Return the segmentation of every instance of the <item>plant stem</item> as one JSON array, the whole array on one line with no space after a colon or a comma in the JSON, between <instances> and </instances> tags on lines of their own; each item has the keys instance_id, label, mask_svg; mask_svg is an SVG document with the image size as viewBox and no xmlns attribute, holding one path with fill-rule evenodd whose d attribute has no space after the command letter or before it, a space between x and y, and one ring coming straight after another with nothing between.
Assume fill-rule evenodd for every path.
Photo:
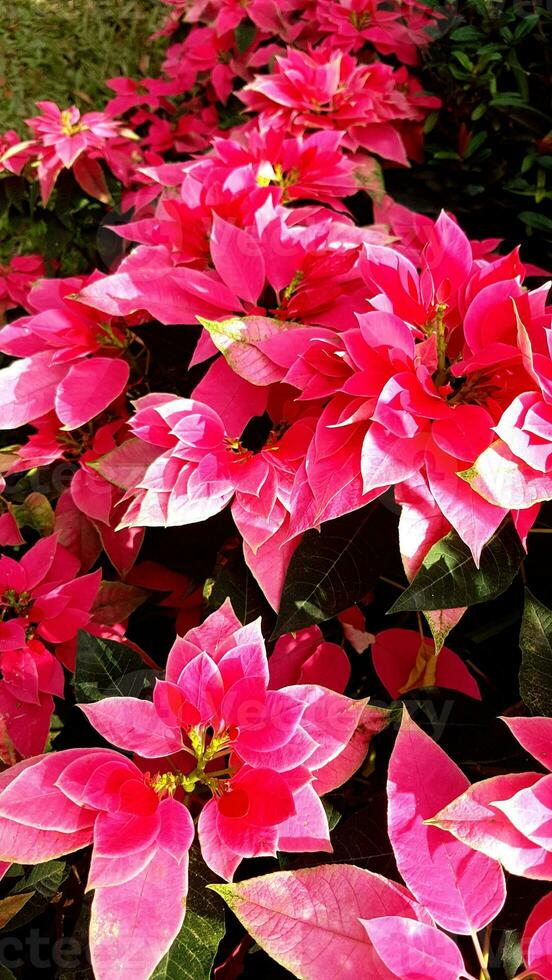
<instances>
[{"instance_id":1,"label":"plant stem","mask_svg":"<svg viewBox=\"0 0 552 980\"><path fill-rule=\"evenodd\" d=\"M485 940L485 952L482 948L477 934L474 930L470 933L480 967L480 973L479 980L491 980L488 968L489 950L490 932L487 928Z\"/></svg>"}]
</instances>

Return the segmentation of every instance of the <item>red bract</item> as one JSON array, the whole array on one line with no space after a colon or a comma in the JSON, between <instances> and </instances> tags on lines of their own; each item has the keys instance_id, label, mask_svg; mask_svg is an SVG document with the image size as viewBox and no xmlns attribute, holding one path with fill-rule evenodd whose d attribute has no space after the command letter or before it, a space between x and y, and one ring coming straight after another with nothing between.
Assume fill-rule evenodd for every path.
<instances>
[{"instance_id":1,"label":"red bract","mask_svg":"<svg viewBox=\"0 0 552 980\"><path fill-rule=\"evenodd\" d=\"M2 352L20 358L0 371L0 425L4 428L16 428L55 410L60 422L68 429L77 428L107 408L124 390L129 377L129 365L121 356L129 340L125 328L109 323L97 312L74 300L73 295L82 285L82 279L75 278L55 281L43 280L33 290L29 300L33 313L12 322L3 329L0 344Z\"/></svg>"},{"instance_id":2,"label":"red bract","mask_svg":"<svg viewBox=\"0 0 552 980\"><path fill-rule=\"evenodd\" d=\"M259 112L262 122L274 120L276 124L284 124L296 133L324 129L342 130L346 133L343 143L353 150L361 147L398 163L407 164L407 158L403 142L395 124L398 120L419 118L420 109L397 85L393 70L388 66L377 62L366 66L360 65L349 55L342 53L334 54L325 44L307 53L288 48L287 54L276 58L274 71L270 75L258 77L239 93L249 111ZM433 108L439 104L439 100L431 98Z\"/></svg>"},{"instance_id":3,"label":"red bract","mask_svg":"<svg viewBox=\"0 0 552 980\"><path fill-rule=\"evenodd\" d=\"M3 723L2 756L5 761L13 761L14 750L21 756L32 755L43 750L48 736L50 719L54 705L52 695L63 696L64 678L60 662L55 655L58 651L63 663L74 649L77 632L90 623L92 607L100 585L101 571L77 578L80 563L58 543L56 535L38 541L18 562L4 555L0 559L0 608L3 612L0 627L0 660L2 675L0 686L0 711Z\"/></svg>"},{"instance_id":4,"label":"red bract","mask_svg":"<svg viewBox=\"0 0 552 980\"><path fill-rule=\"evenodd\" d=\"M29 292L36 280L44 276L45 272L43 258L39 255L27 255L23 256L15 256L7 266L0 266L0 316L8 310L21 306L28 309L28 300Z\"/></svg>"},{"instance_id":5,"label":"red bract","mask_svg":"<svg viewBox=\"0 0 552 980\"><path fill-rule=\"evenodd\" d=\"M119 135L120 124L103 112L92 112L83 114L74 106L61 110L54 102L44 101L36 104L43 114L26 120L36 137L38 165L38 175L43 203L47 203L59 174L63 168L72 168L76 179L84 191L106 203L110 200L105 178L96 158L105 154L107 142Z\"/></svg>"}]
</instances>

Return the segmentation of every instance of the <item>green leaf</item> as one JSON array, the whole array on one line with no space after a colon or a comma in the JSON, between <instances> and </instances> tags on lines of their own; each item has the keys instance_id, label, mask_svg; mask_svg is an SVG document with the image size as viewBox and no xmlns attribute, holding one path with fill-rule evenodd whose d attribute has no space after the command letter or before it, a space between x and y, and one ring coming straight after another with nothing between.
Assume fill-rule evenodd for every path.
<instances>
[{"instance_id":1,"label":"green leaf","mask_svg":"<svg viewBox=\"0 0 552 980\"><path fill-rule=\"evenodd\" d=\"M473 70L473 64L470 58L462 51L456 50L451 53L465 69L470 72Z\"/></svg>"},{"instance_id":2,"label":"green leaf","mask_svg":"<svg viewBox=\"0 0 552 980\"><path fill-rule=\"evenodd\" d=\"M453 530L431 548L414 579L391 608L388 614L409 611L439 610L468 606L493 599L505 591L514 579L524 554L522 545L512 522L507 520L483 548L479 568L475 564L469 548Z\"/></svg>"},{"instance_id":3,"label":"green leaf","mask_svg":"<svg viewBox=\"0 0 552 980\"><path fill-rule=\"evenodd\" d=\"M256 34L256 25L247 19L239 24L235 29L236 45L239 53L242 54L251 46Z\"/></svg>"},{"instance_id":4,"label":"green leaf","mask_svg":"<svg viewBox=\"0 0 552 980\"><path fill-rule=\"evenodd\" d=\"M152 685L156 672L147 666L137 652L120 643L94 636L84 631L79 630L74 684L78 700L85 702L94 702L110 696L139 696L145 688Z\"/></svg>"},{"instance_id":5,"label":"green leaf","mask_svg":"<svg viewBox=\"0 0 552 980\"><path fill-rule=\"evenodd\" d=\"M473 121L477 121L484 115L487 110L487 106L485 102L480 102L475 108L472 112L470 117Z\"/></svg>"},{"instance_id":6,"label":"green leaf","mask_svg":"<svg viewBox=\"0 0 552 980\"><path fill-rule=\"evenodd\" d=\"M218 880L207 867L197 847L192 847L189 856L189 889L186 916L181 931L174 941L169 951L161 961L151 976L150 980L209 980L212 965L220 942L225 932L225 918L223 909L213 893L207 889L208 885Z\"/></svg>"},{"instance_id":7,"label":"green leaf","mask_svg":"<svg viewBox=\"0 0 552 980\"><path fill-rule=\"evenodd\" d=\"M508 107L513 106L520 107L525 105L525 100L523 96L516 92L511 92L507 93L502 93L495 96L490 103L493 107Z\"/></svg>"},{"instance_id":8,"label":"green leaf","mask_svg":"<svg viewBox=\"0 0 552 980\"><path fill-rule=\"evenodd\" d=\"M474 155L481 146L487 139L488 135L486 131L481 131L471 138L467 148L464 154L464 156L466 159Z\"/></svg>"},{"instance_id":9,"label":"green leaf","mask_svg":"<svg viewBox=\"0 0 552 980\"><path fill-rule=\"evenodd\" d=\"M536 13L523 17L514 32L514 38L516 42L520 41L530 33L538 23L540 19L540 13Z\"/></svg>"},{"instance_id":10,"label":"green leaf","mask_svg":"<svg viewBox=\"0 0 552 980\"><path fill-rule=\"evenodd\" d=\"M505 930L504 935L502 949L502 964L506 977L510 980L515 977L523 964L523 957L521 949L521 934L515 930Z\"/></svg>"},{"instance_id":11,"label":"green leaf","mask_svg":"<svg viewBox=\"0 0 552 980\"><path fill-rule=\"evenodd\" d=\"M241 623L246 624L252 622L260 616L266 621L272 612L261 590L240 553L229 559L217 575L209 592L208 599L209 610L213 611L221 606L228 597L231 601L233 609ZM274 622L272 618L272 623L264 622L269 631Z\"/></svg>"},{"instance_id":12,"label":"green leaf","mask_svg":"<svg viewBox=\"0 0 552 980\"><path fill-rule=\"evenodd\" d=\"M371 590L382 571L396 534L396 516L380 499L360 510L323 524L320 531L308 530L291 558L284 585L277 622L272 638L327 620L362 598Z\"/></svg>"},{"instance_id":13,"label":"green leaf","mask_svg":"<svg viewBox=\"0 0 552 980\"><path fill-rule=\"evenodd\" d=\"M69 867L65 861L53 860L32 867L27 875L14 886L11 891L12 896L25 894L30 891L34 894L26 900L24 905L21 909L11 920L9 924L10 930L19 928L34 919L50 902L53 896L59 891L69 874Z\"/></svg>"},{"instance_id":14,"label":"green leaf","mask_svg":"<svg viewBox=\"0 0 552 980\"><path fill-rule=\"evenodd\" d=\"M552 220L542 213L536 212L530 212L524 211L519 214L519 219L532 228L545 232L552 233Z\"/></svg>"},{"instance_id":15,"label":"green leaf","mask_svg":"<svg viewBox=\"0 0 552 980\"><path fill-rule=\"evenodd\" d=\"M450 35L450 39L454 41L469 42L478 42L481 38L481 33L476 28L469 26L466 26L455 29Z\"/></svg>"},{"instance_id":16,"label":"green leaf","mask_svg":"<svg viewBox=\"0 0 552 980\"><path fill-rule=\"evenodd\" d=\"M520 645L522 652L522 662L519 675L520 692L523 700L532 713L538 715L552 716L552 611L535 598L527 588L520 633Z\"/></svg>"}]
</instances>

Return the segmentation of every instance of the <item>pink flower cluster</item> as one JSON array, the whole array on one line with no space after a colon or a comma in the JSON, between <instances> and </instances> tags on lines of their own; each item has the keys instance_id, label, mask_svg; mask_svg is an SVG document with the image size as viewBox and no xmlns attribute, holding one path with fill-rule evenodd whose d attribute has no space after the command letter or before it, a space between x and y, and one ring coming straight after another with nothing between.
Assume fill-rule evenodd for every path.
<instances>
[{"instance_id":1,"label":"pink flower cluster","mask_svg":"<svg viewBox=\"0 0 552 980\"><path fill-rule=\"evenodd\" d=\"M120 257L102 270L47 280L40 255L17 256L0 269L0 354L0 431L15 430L0 454L0 543L13 550L0 558L0 758L10 767L0 774L0 862L35 864L93 845L88 887L95 889L90 935L94 973L101 980L125 973L147 980L183 926L189 854L196 832L203 857L213 872L230 883L243 860L285 852L331 852L328 816L320 797L344 785L363 763L371 737L389 722L389 713L343 694L355 671L342 645L326 640L317 626L280 636L268 658L259 620L242 626L228 600L202 622L205 580L152 559L144 530L205 523L225 511L231 538L217 543L215 576L236 542L270 606L279 611L286 574L303 536L386 495L399 511L400 558L411 581L434 544L455 531L478 567L485 548L507 520L524 544L543 503L552 499L552 322L547 285L528 289L524 279L540 270L525 265L517 251L498 255L499 240L472 241L445 210L436 220L408 211L385 194L385 166L404 167L423 156L423 123L441 101L423 90L413 69L441 18L420 0L195 0L165 0L172 9L164 32L181 31L167 51L160 78L109 80L113 96L100 113L40 103L29 141L7 132L0 140L0 172L38 182L45 207L63 170L69 170L85 194L109 205L112 180L122 184L121 208L132 220L111 227L120 238ZM452 935L473 936L493 921L505 903L504 871L550 881L550 774L501 774L471 786L462 772L405 713L391 758L387 791L389 840L406 887L349 864L290 871L219 888L255 939L295 975L320 980L343 975L449 980L470 977ZM45 752L54 704L70 681L79 631L127 644L151 668L156 665L125 635L127 616L148 597L179 633L150 696L108 697L79 706L95 731L113 747ZM461 658L443 640L464 609L427 612L436 639L403 627L366 632L362 613L356 608L342 611L334 626L358 654L370 647L374 673L393 700L421 687L445 687L479 701L481 690ZM551 898L547 895L528 918L523 940L526 975L552 976ZM508 723L523 747L550 770L549 720L516 718ZM34 504L47 510L47 529L12 501L37 474L52 482L59 467L64 479ZM189 352L165 383L156 383L155 341L173 333ZM373 203L373 223L358 225L350 199L366 191ZM109 564L119 578L100 581ZM288 915L287 890L298 900Z\"/></svg>"},{"instance_id":2,"label":"pink flower cluster","mask_svg":"<svg viewBox=\"0 0 552 980\"><path fill-rule=\"evenodd\" d=\"M220 876L230 880L242 859L284 851L331 851L327 818L319 796L344 783L363 761L370 737L387 724L386 713L319 684L327 678L342 690L348 675L335 669L332 645L320 643L315 631L303 636L292 660L282 661L282 647L270 672L259 621L242 628L228 600L219 610L175 642L168 659L165 679L156 681L152 702L130 697L115 697L80 706L97 731L114 745L134 754L135 762L110 749L67 750L18 763L0 777L0 853L2 860L30 863L47 860L89 844L94 845L87 887L95 889L90 936L94 975L101 980L130 965L137 978L147 979L183 924L187 886L187 854L195 833L190 810L199 812L198 831L200 845L207 864ZM306 664L308 682L287 683L302 660ZM141 929L146 914L148 918L148 943L145 951ZM45 624L48 637L56 632L54 624ZM46 793L47 805L35 806Z\"/></svg>"},{"instance_id":3,"label":"pink flower cluster","mask_svg":"<svg viewBox=\"0 0 552 980\"><path fill-rule=\"evenodd\" d=\"M550 312L546 305L548 285L528 291L523 285L525 268L516 251L501 258L480 258L465 234L445 212L427 230L427 240L416 264L388 244L375 244L369 228L360 235L340 218L298 225L301 208L282 214L282 206L265 201L254 224L241 228L215 215L211 228L209 267L202 271L169 255L166 244L138 247L113 276L97 279L83 290L83 299L115 317L144 309L168 322L192 305L204 329L194 359L199 361L218 348L227 362L215 361L189 399L153 394L139 400L130 427L134 436L132 485L118 474L118 454L127 457L124 446L98 463L99 471L113 482L126 485L131 502L121 524L130 526L183 524L206 519L232 501L233 517L243 538L246 560L276 609L289 559L303 532L358 508L392 487L402 508L400 532L406 572L411 577L432 545L453 527L479 562L482 549L510 513L523 542L552 486L546 422L550 413ZM248 421L266 411L273 423L264 446L252 452L240 440ZM235 399L221 398L221 384L232 385ZM320 288L322 277L331 277L331 285ZM149 225L158 234L162 225Z\"/></svg>"},{"instance_id":4,"label":"pink flower cluster","mask_svg":"<svg viewBox=\"0 0 552 980\"><path fill-rule=\"evenodd\" d=\"M18 562L4 554L0 559L0 667L2 675L0 682L0 714L2 721L0 752L3 761L11 765L18 756L31 756L43 750L47 741L54 704L52 694L63 698L64 682L62 663L73 667L77 632L90 623L92 606L97 596L101 578L100 570L78 578L79 560L59 544L55 534L38 541Z\"/></svg>"}]
</instances>

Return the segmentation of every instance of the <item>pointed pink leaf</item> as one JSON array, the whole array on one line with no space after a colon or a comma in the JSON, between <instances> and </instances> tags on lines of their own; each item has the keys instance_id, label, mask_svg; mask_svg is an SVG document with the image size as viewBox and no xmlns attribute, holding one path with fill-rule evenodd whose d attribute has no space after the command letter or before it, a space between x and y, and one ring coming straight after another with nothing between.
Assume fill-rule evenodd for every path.
<instances>
[{"instance_id":1,"label":"pointed pink leaf","mask_svg":"<svg viewBox=\"0 0 552 980\"><path fill-rule=\"evenodd\" d=\"M156 460L160 454L159 448L137 438L133 438L128 440L90 465L107 480L120 488L124 490L138 486L150 464Z\"/></svg>"},{"instance_id":2,"label":"pointed pink leaf","mask_svg":"<svg viewBox=\"0 0 552 980\"><path fill-rule=\"evenodd\" d=\"M54 405L57 388L67 372L67 366L62 364L51 365L51 352L49 351L16 361L0 371L0 429L15 429L51 411Z\"/></svg>"},{"instance_id":3,"label":"pointed pink leaf","mask_svg":"<svg viewBox=\"0 0 552 980\"><path fill-rule=\"evenodd\" d=\"M537 938L530 954L530 946L537 934L545 924L552 922L552 892L550 892L539 900L528 917L522 937L521 944L522 952L525 963L529 966L533 963L532 954L542 952L542 945L541 941L543 937ZM549 932L548 956L552 967L552 946L550 942L551 937ZM552 969L550 969L550 976L552 976Z\"/></svg>"},{"instance_id":4,"label":"pointed pink leaf","mask_svg":"<svg viewBox=\"0 0 552 980\"><path fill-rule=\"evenodd\" d=\"M124 390L129 377L129 365L122 359L95 357L80 362L71 366L65 378L58 387L55 404L57 414L62 423L69 429L76 428L98 415L112 403Z\"/></svg>"},{"instance_id":5,"label":"pointed pink leaf","mask_svg":"<svg viewBox=\"0 0 552 980\"><path fill-rule=\"evenodd\" d=\"M255 941L294 976L317 980L348 976L369 978L373 980L391 980L397 976L390 972L377 954L360 920L389 915L404 916L431 924L431 919L403 887L380 876L354 866L336 864L296 871L278 872L234 884L210 886L221 895Z\"/></svg>"},{"instance_id":6,"label":"pointed pink leaf","mask_svg":"<svg viewBox=\"0 0 552 980\"><path fill-rule=\"evenodd\" d=\"M432 926L411 919L395 916L383 916L375 919L361 921L377 953L388 968L402 980L456 980L465 975L465 968L460 951L452 939Z\"/></svg>"},{"instance_id":7,"label":"pointed pink leaf","mask_svg":"<svg viewBox=\"0 0 552 980\"><path fill-rule=\"evenodd\" d=\"M106 740L120 748L134 752L146 758L159 758L179 751L182 745L180 731L175 728L169 728L159 717L153 703L130 697L104 698L93 704L83 704L79 706L90 722Z\"/></svg>"},{"instance_id":8,"label":"pointed pink leaf","mask_svg":"<svg viewBox=\"0 0 552 980\"><path fill-rule=\"evenodd\" d=\"M99 888L94 897L90 927L90 943L92 964L96 980L113 980L118 976L128 976L136 980L148 980L159 961L167 951L180 929L185 916L185 902L188 884L188 856L179 864L166 852L159 849L143 872L123 884Z\"/></svg>"},{"instance_id":9,"label":"pointed pink leaf","mask_svg":"<svg viewBox=\"0 0 552 980\"><path fill-rule=\"evenodd\" d=\"M552 771L552 718L544 717L503 717L502 719L517 740L527 752L548 769Z\"/></svg>"},{"instance_id":10,"label":"pointed pink leaf","mask_svg":"<svg viewBox=\"0 0 552 980\"><path fill-rule=\"evenodd\" d=\"M437 744L412 721L405 709L401 726L389 764L388 777L388 831L400 873L417 899L424 904L437 923L449 931L460 934L469 934L490 922L501 909L505 899L504 876L498 863L472 850L439 828L425 824L435 813L468 788L469 782L460 770Z\"/></svg>"},{"instance_id":11,"label":"pointed pink leaf","mask_svg":"<svg viewBox=\"0 0 552 980\"><path fill-rule=\"evenodd\" d=\"M238 296L252 303L257 303L265 282L265 264L261 250L254 237L242 229L225 221L214 213L210 241L210 250L214 265L223 282Z\"/></svg>"},{"instance_id":12,"label":"pointed pink leaf","mask_svg":"<svg viewBox=\"0 0 552 980\"><path fill-rule=\"evenodd\" d=\"M230 368L243 378L255 385L265 386L282 380L287 370L270 356L270 345L266 343L272 338L285 332L292 350L294 346L294 336L293 329L297 324L259 316L248 316L243 318L235 317L220 321L212 321L197 317L208 333L216 347L222 352ZM267 351L262 350L264 345L268 347Z\"/></svg>"},{"instance_id":13,"label":"pointed pink leaf","mask_svg":"<svg viewBox=\"0 0 552 980\"><path fill-rule=\"evenodd\" d=\"M432 818L432 823L446 830L471 847L501 862L505 869L511 873L530 878L546 880L552 880L552 853L533 843L512 824L496 803L512 798L518 791L536 784L542 777L539 773L517 773L494 777L476 783L460 796L451 802Z\"/></svg>"},{"instance_id":14,"label":"pointed pink leaf","mask_svg":"<svg viewBox=\"0 0 552 980\"><path fill-rule=\"evenodd\" d=\"M53 830L69 833L93 826L96 814L93 810L78 807L62 793L55 783L66 767L80 755L85 754L87 750L72 749L44 756L34 765L23 770L16 777L0 794L0 816L40 830Z\"/></svg>"},{"instance_id":15,"label":"pointed pink leaf","mask_svg":"<svg viewBox=\"0 0 552 980\"><path fill-rule=\"evenodd\" d=\"M362 713L356 729L346 746L336 757L314 771L315 780L313 784L317 792L321 796L343 785L359 768L366 757L371 740L373 736L383 730L389 722L389 713L386 709L374 707L367 703Z\"/></svg>"},{"instance_id":16,"label":"pointed pink leaf","mask_svg":"<svg viewBox=\"0 0 552 980\"><path fill-rule=\"evenodd\" d=\"M199 721L206 725L219 710L224 693L224 686L220 670L207 652L201 652L188 664L184 668L178 681L178 686L187 699L199 712Z\"/></svg>"}]
</instances>

